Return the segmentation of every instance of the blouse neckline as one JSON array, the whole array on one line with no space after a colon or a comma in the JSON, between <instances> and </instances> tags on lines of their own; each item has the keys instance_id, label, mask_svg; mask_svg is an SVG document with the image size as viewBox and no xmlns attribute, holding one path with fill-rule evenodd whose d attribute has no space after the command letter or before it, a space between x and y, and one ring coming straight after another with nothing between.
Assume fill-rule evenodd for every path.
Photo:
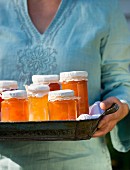
<instances>
[{"instance_id":1,"label":"blouse neckline","mask_svg":"<svg viewBox=\"0 0 130 170\"><path fill-rule=\"evenodd\" d=\"M32 21L29 14L27 0L23 0L21 1L23 10L22 14L24 19L24 21L26 25L26 30L27 28L29 32L30 30L34 37L35 36L36 36L40 38L40 39L46 36L46 35L52 33L50 32L54 30L53 29L57 26L59 18L61 17L63 10L64 12L65 5L67 1L65 0L61 0L61 3L60 3L58 8L53 18L50 23L46 29L43 33L40 33Z\"/></svg>"}]
</instances>

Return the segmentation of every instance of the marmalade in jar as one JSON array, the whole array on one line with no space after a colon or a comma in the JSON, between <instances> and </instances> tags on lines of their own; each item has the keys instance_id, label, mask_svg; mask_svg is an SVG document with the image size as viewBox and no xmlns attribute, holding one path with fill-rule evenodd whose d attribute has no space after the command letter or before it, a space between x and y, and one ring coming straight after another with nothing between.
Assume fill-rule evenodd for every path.
<instances>
[{"instance_id":1,"label":"marmalade in jar","mask_svg":"<svg viewBox=\"0 0 130 170\"><path fill-rule=\"evenodd\" d=\"M17 81L9 80L0 80L0 113L1 111L1 102L3 101L2 96L2 92L10 90L8 91L13 90L19 89L18 88L18 86ZM1 120L1 115L0 118Z\"/></svg>"},{"instance_id":2,"label":"marmalade in jar","mask_svg":"<svg viewBox=\"0 0 130 170\"><path fill-rule=\"evenodd\" d=\"M27 90L29 105L29 121L45 121L49 120L48 109L48 98L49 86L47 85L38 85L38 84L36 85L32 84L26 88Z\"/></svg>"},{"instance_id":3,"label":"marmalade in jar","mask_svg":"<svg viewBox=\"0 0 130 170\"><path fill-rule=\"evenodd\" d=\"M78 116L82 114L89 114L89 110L88 97L88 86L87 82L88 80L88 76L87 72L83 71L73 71L71 72L64 72L60 73L60 80L62 88L63 89L69 89L74 90L74 92L75 96L79 97L78 104Z\"/></svg>"},{"instance_id":4,"label":"marmalade in jar","mask_svg":"<svg viewBox=\"0 0 130 170\"><path fill-rule=\"evenodd\" d=\"M2 92L2 97L4 100L3 102L2 100L1 107L1 121L4 122L16 122L27 121L29 120L28 103L27 98L27 94L25 90L13 90L15 91L10 91Z\"/></svg>"},{"instance_id":5,"label":"marmalade in jar","mask_svg":"<svg viewBox=\"0 0 130 170\"><path fill-rule=\"evenodd\" d=\"M76 120L77 116L77 100L74 95L74 91L72 90L59 90L57 91L53 91L49 92L48 97L49 103L48 101L49 113L49 120Z\"/></svg>"}]
</instances>

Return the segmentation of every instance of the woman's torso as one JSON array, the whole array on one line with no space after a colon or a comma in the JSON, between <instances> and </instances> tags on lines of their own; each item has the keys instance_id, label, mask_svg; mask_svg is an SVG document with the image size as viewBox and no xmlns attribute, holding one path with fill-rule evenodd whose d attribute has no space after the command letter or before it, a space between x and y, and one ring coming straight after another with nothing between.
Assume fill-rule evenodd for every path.
<instances>
[{"instance_id":1,"label":"woman's torso","mask_svg":"<svg viewBox=\"0 0 130 170\"><path fill-rule=\"evenodd\" d=\"M101 51L109 33L109 28L107 23L109 20L109 16L107 12L111 7L111 3L103 0L99 3L98 1L92 2L94 1L84 0L69 1L63 0L54 18L44 33L40 34L33 24L28 14L27 1L17 0L9 0L6 2L0 0L0 13L1 17L0 22L0 78L1 80L6 79L17 80L19 83L19 89L24 88L23 85L31 83L31 76L34 74L58 74L63 71L86 70L89 76L88 79L89 103L91 106L95 101L100 100L101 78ZM64 142L1 142L1 153L9 157L28 170L38 169L39 170L44 168L49 170L53 169L59 170L64 169L68 170L74 168L78 170L90 170L101 169L110 170L110 159L106 145L103 138L99 138L95 139L92 139L88 141Z\"/></svg>"}]
</instances>

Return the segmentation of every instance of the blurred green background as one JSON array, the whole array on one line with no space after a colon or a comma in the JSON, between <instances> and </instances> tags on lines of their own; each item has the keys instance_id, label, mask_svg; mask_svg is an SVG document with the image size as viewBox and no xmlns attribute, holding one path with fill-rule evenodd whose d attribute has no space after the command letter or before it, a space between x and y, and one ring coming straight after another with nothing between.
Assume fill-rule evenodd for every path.
<instances>
[{"instance_id":1,"label":"blurred green background","mask_svg":"<svg viewBox=\"0 0 130 170\"><path fill-rule=\"evenodd\" d=\"M130 170L130 151L126 153L119 152L114 149L111 142L109 133L107 136L107 140L108 148L110 152L112 163L113 170Z\"/></svg>"}]
</instances>

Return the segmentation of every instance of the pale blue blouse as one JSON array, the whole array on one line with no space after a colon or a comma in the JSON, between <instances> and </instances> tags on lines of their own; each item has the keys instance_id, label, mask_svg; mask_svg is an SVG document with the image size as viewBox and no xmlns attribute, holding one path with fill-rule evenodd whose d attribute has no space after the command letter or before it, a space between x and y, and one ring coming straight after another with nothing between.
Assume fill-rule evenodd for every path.
<instances>
[{"instance_id":1,"label":"pale blue blouse","mask_svg":"<svg viewBox=\"0 0 130 170\"><path fill-rule=\"evenodd\" d=\"M88 79L89 103L90 105L97 101L102 100L111 96L115 96L121 100L123 100L130 105L130 75L129 71L130 67L130 36L125 19L118 5L118 0L113 0L62 0L62 1L56 14L52 21L44 33L40 34L32 22L28 13L27 0L0 0L0 79L2 80L9 79L18 81L20 89L24 88L24 84L31 84L31 76L34 74L58 74L63 71L86 70L89 76ZM111 164L110 157L105 140L105 136L100 138L93 138L86 141L46 142L4 141L0 141L0 151L1 155L0 160L0 169L25 170L81 170L111 170ZM114 148L123 152L130 150L130 116L126 116L111 132L111 138Z\"/></svg>"}]
</instances>

